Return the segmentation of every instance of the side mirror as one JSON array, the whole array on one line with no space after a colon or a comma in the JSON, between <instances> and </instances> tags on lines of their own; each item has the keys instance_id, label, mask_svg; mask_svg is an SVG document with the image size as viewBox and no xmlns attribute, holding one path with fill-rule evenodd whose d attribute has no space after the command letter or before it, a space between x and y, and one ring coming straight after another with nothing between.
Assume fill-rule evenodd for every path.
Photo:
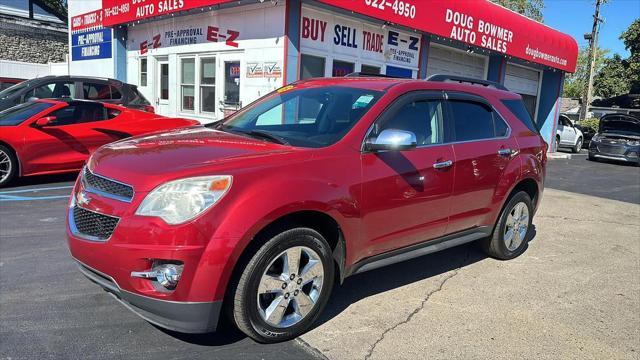
<instances>
[{"instance_id":1,"label":"side mirror","mask_svg":"<svg viewBox=\"0 0 640 360\"><path fill-rule=\"evenodd\" d=\"M44 127L54 125L52 124L56 121L56 117L54 116L47 116L45 117L39 118L35 123L36 126L39 127Z\"/></svg>"},{"instance_id":2,"label":"side mirror","mask_svg":"<svg viewBox=\"0 0 640 360\"><path fill-rule=\"evenodd\" d=\"M375 138L368 139L366 143L366 150L373 151L380 151L387 150L392 151L409 150L415 148L417 145L416 135L412 132L403 130L391 129L385 129Z\"/></svg>"}]
</instances>

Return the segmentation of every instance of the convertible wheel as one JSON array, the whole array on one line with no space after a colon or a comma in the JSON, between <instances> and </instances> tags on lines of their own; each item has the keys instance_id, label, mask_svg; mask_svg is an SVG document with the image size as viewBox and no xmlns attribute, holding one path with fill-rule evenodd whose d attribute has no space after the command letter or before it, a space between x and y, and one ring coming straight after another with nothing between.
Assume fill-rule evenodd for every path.
<instances>
[{"instance_id":1,"label":"convertible wheel","mask_svg":"<svg viewBox=\"0 0 640 360\"><path fill-rule=\"evenodd\" d=\"M270 343L288 340L297 337L309 329L324 308L332 290L335 271L330 247L321 234L309 228L297 228L280 233L263 245L251 259L241 275L235 288L231 314L238 328L256 341Z\"/></svg>"},{"instance_id":2,"label":"convertible wheel","mask_svg":"<svg viewBox=\"0 0 640 360\"><path fill-rule=\"evenodd\" d=\"M0 144L0 187L4 186L13 180L17 172L17 161L11 150L4 146Z\"/></svg>"},{"instance_id":3,"label":"convertible wheel","mask_svg":"<svg viewBox=\"0 0 640 360\"><path fill-rule=\"evenodd\" d=\"M528 243L532 221L533 208L529 195L525 192L521 191L512 196L508 203L506 204L494 229L493 235L489 238L485 239L483 248L487 254L495 258L505 260L511 259L517 257L525 251Z\"/></svg>"}]
</instances>

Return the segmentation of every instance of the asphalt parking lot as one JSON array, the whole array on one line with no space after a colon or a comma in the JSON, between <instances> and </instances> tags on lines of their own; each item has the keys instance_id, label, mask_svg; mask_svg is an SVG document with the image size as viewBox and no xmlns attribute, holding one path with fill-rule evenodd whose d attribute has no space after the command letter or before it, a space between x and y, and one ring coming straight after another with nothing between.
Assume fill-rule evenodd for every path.
<instances>
[{"instance_id":1,"label":"asphalt parking lot","mask_svg":"<svg viewBox=\"0 0 640 360\"><path fill-rule=\"evenodd\" d=\"M74 175L30 179L0 191L0 359L64 358L217 359L290 359L317 358L341 359L490 358L639 358L640 348L640 168L613 164L588 162L584 156L574 156L569 160L551 160L548 167L547 188L535 223L535 235L526 253L513 261L505 262L488 259L471 244L352 277L338 288L316 328L298 340L275 345L259 345L233 331L209 335L189 336L166 332L151 325L130 312L80 274L69 256L65 239L64 220L67 198Z\"/></svg>"}]
</instances>

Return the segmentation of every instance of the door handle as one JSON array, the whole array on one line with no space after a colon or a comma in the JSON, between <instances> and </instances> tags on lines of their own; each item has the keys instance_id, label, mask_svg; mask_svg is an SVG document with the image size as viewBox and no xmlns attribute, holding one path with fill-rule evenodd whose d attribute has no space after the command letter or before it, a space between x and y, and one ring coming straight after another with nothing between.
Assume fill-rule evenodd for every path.
<instances>
[{"instance_id":1,"label":"door handle","mask_svg":"<svg viewBox=\"0 0 640 360\"><path fill-rule=\"evenodd\" d=\"M508 148L498 149L498 155L502 156L503 157L510 157L514 155L516 153L511 149Z\"/></svg>"},{"instance_id":2,"label":"door handle","mask_svg":"<svg viewBox=\"0 0 640 360\"><path fill-rule=\"evenodd\" d=\"M447 161L439 162L434 163L433 165L434 169L441 169L446 168L452 166L453 162L454 161L448 160Z\"/></svg>"}]
</instances>

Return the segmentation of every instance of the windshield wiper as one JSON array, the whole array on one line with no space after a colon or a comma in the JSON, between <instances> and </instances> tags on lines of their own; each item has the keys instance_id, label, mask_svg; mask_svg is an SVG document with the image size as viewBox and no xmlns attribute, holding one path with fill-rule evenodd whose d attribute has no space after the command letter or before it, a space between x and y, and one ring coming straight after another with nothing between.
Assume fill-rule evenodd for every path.
<instances>
[{"instance_id":1,"label":"windshield wiper","mask_svg":"<svg viewBox=\"0 0 640 360\"><path fill-rule=\"evenodd\" d=\"M256 129L247 131L237 130L233 130L241 133L246 134L250 136L258 137L269 140L284 145L290 145L288 141L284 138L280 136L271 133L267 131L259 130L254 130Z\"/></svg>"}]
</instances>

